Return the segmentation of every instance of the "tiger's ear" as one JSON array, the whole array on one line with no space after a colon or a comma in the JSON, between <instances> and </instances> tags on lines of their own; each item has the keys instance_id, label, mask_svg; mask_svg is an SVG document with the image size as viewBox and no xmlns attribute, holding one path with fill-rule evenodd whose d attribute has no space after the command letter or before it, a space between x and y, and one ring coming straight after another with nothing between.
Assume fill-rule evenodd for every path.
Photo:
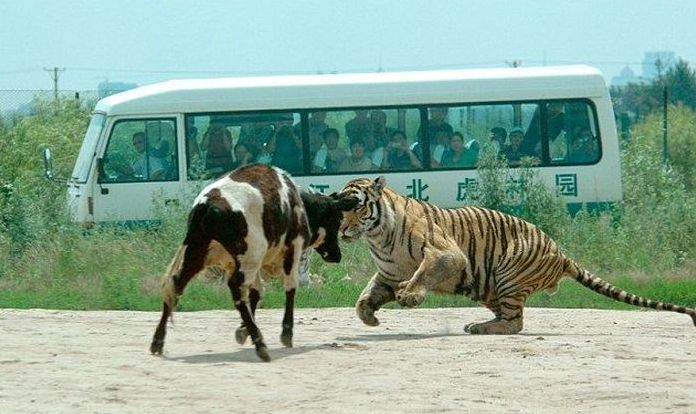
<instances>
[{"instance_id":1,"label":"tiger's ear","mask_svg":"<svg viewBox=\"0 0 696 414\"><path fill-rule=\"evenodd\" d=\"M380 176L374 180L373 185L372 187L377 191L381 192L384 188L386 185L386 179L384 176Z\"/></svg>"}]
</instances>

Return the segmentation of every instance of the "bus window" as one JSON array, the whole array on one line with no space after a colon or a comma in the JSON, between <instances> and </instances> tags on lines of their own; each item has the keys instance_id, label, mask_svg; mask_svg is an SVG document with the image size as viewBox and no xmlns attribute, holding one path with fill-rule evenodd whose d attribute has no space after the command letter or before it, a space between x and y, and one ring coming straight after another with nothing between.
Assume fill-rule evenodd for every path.
<instances>
[{"instance_id":1,"label":"bus window","mask_svg":"<svg viewBox=\"0 0 696 414\"><path fill-rule=\"evenodd\" d=\"M421 169L420 162L417 158L417 163L406 162L408 153L415 153L413 148L417 143L417 133L420 123L420 111L416 108L371 108L367 109L328 111L325 117L327 128L322 145L312 160L312 171L319 174L330 173L355 173L385 169L396 170ZM389 145L392 141L392 135L399 130L405 138L403 153L399 152L396 144ZM391 156L391 163L387 157Z\"/></svg>"},{"instance_id":2,"label":"bus window","mask_svg":"<svg viewBox=\"0 0 696 414\"><path fill-rule=\"evenodd\" d=\"M600 139L596 125L593 107L585 101L578 102L564 102L562 114L563 118L563 129L558 135L555 141L551 139L553 135L549 135L550 140L549 144L552 164L562 165L575 164L589 164L597 162L600 157Z\"/></svg>"},{"instance_id":3,"label":"bus window","mask_svg":"<svg viewBox=\"0 0 696 414\"><path fill-rule=\"evenodd\" d=\"M186 115L187 155L187 174L190 179L200 179L218 176L248 163L255 162L275 165L293 174L303 173L303 164L300 119L299 113L287 112L267 112L263 113Z\"/></svg>"},{"instance_id":4,"label":"bus window","mask_svg":"<svg viewBox=\"0 0 696 414\"><path fill-rule=\"evenodd\" d=\"M500 103L497 104L471 105L429 108L428 134L430 138L431 168L476 168L481 149L489 146L512 166L519 165L522 158L529 157L540 161L541 148L523 149L522 144L526 131L538 122L533 117L538 108L538 104L520 103Z\"/></svg>"},{"instance_id":5,"label":"bus window","mask_svg":"<svg viewBox=\"0 0 696 414\"><path fill-rule=\"evenodd\" d=\"M120 121L115 124L112 130L104 157L100 174L100 182L158 181L178 181L178 170L175 121L171 119L158 119L156 120L130 120Z\"/></svg>"}]
</instances>

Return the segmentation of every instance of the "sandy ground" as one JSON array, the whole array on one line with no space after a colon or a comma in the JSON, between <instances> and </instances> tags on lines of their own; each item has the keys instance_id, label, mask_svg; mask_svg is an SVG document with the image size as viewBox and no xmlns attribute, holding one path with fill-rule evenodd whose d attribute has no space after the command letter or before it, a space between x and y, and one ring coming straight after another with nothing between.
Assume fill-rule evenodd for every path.
<instances>
[{"instance_id":1,"label":"sandy ground","mask_svg":"<svg viewBox=\"0 0 696 414\"><path fill-rule=\"evenodd\" d=\"M164 357L150 356L148 348L159 313L150 312L78 312L43 310L0 310L0 413L102 413L117 412L172 413L253 412L424 413L428 412L591 413L611 412L696 413L696 330L687 316L672 313L582 310L528 309L524 334L509 336L474 336L462 333L464 323L490 318L486 309L450 309L380 310L381 326L374 328L363 326L351 309L303 309L296 311L295 348L283 348L279 341L281 310L259 310L257 318L273 359L270 363L259 362L251 345L236 345L232 333L239 320L235 311L177 313L167 338Z\"/></svg>"}]
</instances>

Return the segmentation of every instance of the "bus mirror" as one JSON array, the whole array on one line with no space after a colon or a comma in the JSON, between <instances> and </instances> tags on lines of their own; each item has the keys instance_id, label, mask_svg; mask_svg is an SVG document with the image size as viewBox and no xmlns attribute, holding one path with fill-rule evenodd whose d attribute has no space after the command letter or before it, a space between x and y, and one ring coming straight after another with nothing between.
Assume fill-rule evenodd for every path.
<instances>
[{"instance_id":1,"label":"bus mirror","mask_svg":"<svg viewBox=\"0 0 696 414\"><path fill-rule=\"evenodd\" d=\"M48 179L53 179L54 177L53 173L52 158L51 150L49 148L45 148L43 152L44 170L44 176Z\"/></svg>"}]
</instances>

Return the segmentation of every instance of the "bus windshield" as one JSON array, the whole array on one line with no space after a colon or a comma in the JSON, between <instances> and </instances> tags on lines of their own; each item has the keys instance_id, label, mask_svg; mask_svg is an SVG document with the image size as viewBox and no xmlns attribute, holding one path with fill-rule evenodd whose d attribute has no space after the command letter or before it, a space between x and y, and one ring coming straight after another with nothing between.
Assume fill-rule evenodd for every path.
<instances>
[{"instance_id":1,"label":"bus windshield","mask_svg":"<svg viewBox=\"0 0 696 414\"><path fill-rule=\"evenodd\" d=\"M83 141L81 149L71 176L71 179L81 183L83 183L87 181L91 165L96 149L98 139L102 132L105 124L106 116L101 113L95 113L92 117Z\"/></svg>"}]
</instances>

